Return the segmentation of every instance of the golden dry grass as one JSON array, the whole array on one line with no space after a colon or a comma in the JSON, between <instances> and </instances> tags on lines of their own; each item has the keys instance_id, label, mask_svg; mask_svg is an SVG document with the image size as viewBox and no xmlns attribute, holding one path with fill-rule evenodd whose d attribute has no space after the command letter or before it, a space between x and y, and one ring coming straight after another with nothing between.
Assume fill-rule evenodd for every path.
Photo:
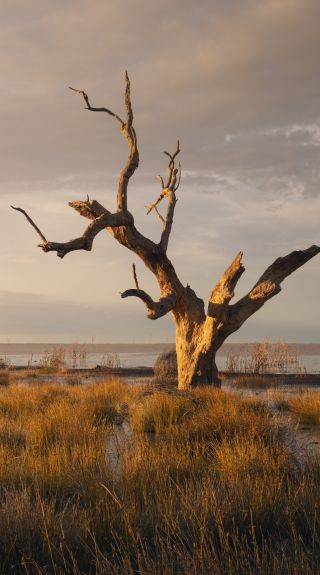
<instances>
[{"instance_id":1,"label":"golden dry grass","mask_svg":"<svg viewBox=\"0 0 320 575\"><path fill-rule=\"evenodd\" d=\"M283 441L285 433L278 421L261 402L206 388L190 393L154 391L142 386L129 386L116 380L95 384L65 386L50 384L14 385L0 388L0 572L4 574L135 574L228 575L235 574L308 575L319 572L320 561L318 501L320 494L320 468L317 461L301 467ZM130 420L133 432L126 435L120 424ZM113 445L113 458L105 455Z\"/></svg>"},{"instance_id":2,"label":"golden dry grass","mask_svg":"<svg viewBox=\"0 0 320 575\"><path fill-rule=\"evenodd\" d=\"M293 395L289 398L283 401L281 407L286 408L291 412L298 418L299 422L305 424L320 425L320 395L319 391L304 391Z\"/></svg>"}]
</instances>

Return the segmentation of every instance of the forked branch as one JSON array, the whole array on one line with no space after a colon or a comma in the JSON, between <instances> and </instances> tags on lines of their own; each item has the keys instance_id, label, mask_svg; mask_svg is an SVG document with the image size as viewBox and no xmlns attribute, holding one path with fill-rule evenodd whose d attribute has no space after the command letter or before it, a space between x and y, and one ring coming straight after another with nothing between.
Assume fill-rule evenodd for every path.
<instances>
[{"instance_id":1,"label":"forked branch","mask_svg":"<svg viewBox=\"0 0 320 575\"><path fill-rule=\"evenodd\" d=\"M161 182L162 190L159 196L155 202L147 206L147 215L154 209L163 224L163 230L160 241L160 245L164 252L166 252L172 227L174 214L175 205L177 201L176 192L179 187L181 179L181 164L179 163L177 168L175 164L175 159L180 152L180 145L178 139L176 151L172 154L166 151L164 152L170 159L168 167L168 177L166 185L162 176L158 176ZM166 217L164 218L160 213L157 206L166 197L168 201Z\"/></svg>"},{"instance_id":2,"label":"forked branch","mask_svg":"<svg viewBox=\"0 0 320 575\"><path fill-rule=\"evenodd\" d=\"M89 199L85 202L70 202L69 205L74 208L82 215L93 220L81 236L65 243L59 242L49 242L27 213L22 208L12 207L16 210L24 214L27 219L41 238L42 242L39 245L45 252L56 251L58 256L62 258L69 252L82 249L90 252L95 237L103 228L115 228L123 226L129 226L133 224L133 217L127 210L127 189L129 180L137 167L139 162L139 155L137 147L136 135L132 125L133 121L133 116L130 93L130 80L126 71L126 83L125 96L126 118L125 122L116 114L107 108L103 107L99 108L91 106L87 92L70 87L71 90L82 95L88 110L96 112L105 112L113 117L120 123L122 132L128 141L130 150L129 156L126 164L122 170L119 177L117 200L117 211L114 215L94 201L92 203Z\"/></svg>"},{"instance_id":3,"label":"forked branch","mask_svg":"<svg viewBox=\"0 0 320 575\"><path fill-rule=\"evenodd\" d=\"M180 183L181 175L181 167L179 163L179 168L175 168L175 159L180 152L180 144L178 139L176 151L172 154L164 150L164 154L168 156L170 160L168 167L168 179L165 187L170 189L175 192L178 188ZM176 177L178 173L180 173L180 177Z\"/></svg>"},{"instance_id":4,"label":"forked branch","mask_svg":"<svg viewBox=\"0 0 320 575\"><path fill-rule=\"evenodd\" d=\"M117 199L117 211L127 211L127 193L128 183L135 170L137 169L139 162L139 154L137 146L137 140L135 131L133 127L133 115L130 91L130 81L127 71L125 74L126 83L125 96L126 118L125 123L119 116L109 109L104 107L95 107L91 105L87 93L83 90L81 90L70 87L71 90L80 94L81 94L85 101L87 109L94 112L104 112L114 117L121 126L121 130L128 142L129 146L129 154L127 162L121 172L119 177Z\"/></svg>"},{"instance_id":5,"label":"forked branch","mask_svg":"<svg viewBox=\"0 0 320 575\"><path fill-rule=\"evenodd\" d=\"M284 257L280 257L273 262L262 275L249 293L233 305L229 307L228 317L224 331L225 336L229 335L241 327L242 324L254 313L263 306L266 301L281 291L281 284L284 279L320 252L320 246L313 245L305 250L294 251Z\"/></svg>"},{"instance_id":6,"label":"forked branch","mask_svg":"<svg viewBox=\"0 0 320 575\"><path fill-rule=\"evenodd\" d=\"M23 213L29 222L34 228L40 236L43 241L38 245L44 252L55 251L58 257L63 258L68 253L72 251L81 250L91 251L93 242L94 239L99 232L107 227L117 227L129 224L131 220L130 215L131 214L119 212L113 214L106 211L97 217L92 216L93 221L89 224L81 236L67 242L52 242L48 241L24 209L11 206L14 210ZM86 205L84 201L81 206Z\"/></svg>"}]
</instances>

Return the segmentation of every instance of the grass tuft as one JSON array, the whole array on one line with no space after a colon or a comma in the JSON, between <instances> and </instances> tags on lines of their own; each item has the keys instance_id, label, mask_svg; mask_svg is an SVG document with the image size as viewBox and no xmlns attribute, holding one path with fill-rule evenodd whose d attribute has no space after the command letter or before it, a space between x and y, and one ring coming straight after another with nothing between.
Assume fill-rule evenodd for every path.
<instances>
[{"instance_id":1,"label":"grass tuft","mask_svg":"<svg viewBox=\"0 0 320 575\"><path fill-rule=\"evenodd\" d=\"M286 400L285 405L292 413L298 417L300 423L305 424L320 425L320 396L319 392L306 391L294 395Z\"/></svg>"}]
</instances>

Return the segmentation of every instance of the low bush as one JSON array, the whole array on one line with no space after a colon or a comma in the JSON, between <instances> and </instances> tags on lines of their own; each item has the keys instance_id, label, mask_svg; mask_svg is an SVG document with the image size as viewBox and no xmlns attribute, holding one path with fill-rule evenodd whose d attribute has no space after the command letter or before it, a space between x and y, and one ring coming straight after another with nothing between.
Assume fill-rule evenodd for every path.
<instances>
[{"instance_id":1,"label":"low bush","mask_svg":"<svg viewBox=\"0 0 320 575\"><path fill-rule=\"evenodd\" d=\"M177 373L177 358L175 349L170 351L160 354L155 363L153 368L156 380L160 383L175 383L177 380L178 371Z\"/></svg>"}]
</instances>

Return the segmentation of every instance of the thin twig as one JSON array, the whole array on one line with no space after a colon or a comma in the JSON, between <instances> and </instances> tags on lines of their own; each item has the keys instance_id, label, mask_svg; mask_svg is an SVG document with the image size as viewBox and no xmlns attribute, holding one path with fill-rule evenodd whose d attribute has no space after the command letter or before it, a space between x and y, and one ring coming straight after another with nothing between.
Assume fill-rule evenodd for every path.
<instances>
[{"instance_id":1,"label":"thin twig","mask_svg":"<svg viewBox=\"0 0 320 575\"><path fill-rule=\"evenodd\" d=\"M158 206L154 206L154 208L164 227L165 227L166 223L166 221L164 217L162 216L157 207Z\"/></svg>"},{"instance_id":2,"label":"thin twig","mask_svg":"<svg viewBox=\"0 0 320 575\"><path fill-rule=\"evenodd\" d=\"M124 124L124 123L122 119L116 114L109 109L108 109L104 107L99 107L99 108L91 106L88 96L84 90L77 89L70 86L69 85L69 89L73 91L82 95L86 103L88 111L89 110L95 112L104 112L110 115L116 119L121 125L123 128Z\"/></svg>"},{"instance_id":3,"label":"thin twig","mask_svg":"<svg viewBox=\"0 0 320 575\"><path fill-rule=\"evenodd\" d=\"M175 160L176 156L180 153L180 143L178 139L177 143L177 147L176 150L173 155L166 151L164 151L164 154L168 156L170 160L168 167L168 171L169 173L167 183L165 187L175 191L174 187L175 185L176 180L175 165Z\"/></svg>"},{"instance_id":4,"label":"thin twig","mask_svg":"<svg viewBox=\"0 0 320 575\"><path fill-rule=\"evenodd\" d=\"M136 271L136 267L134 263L132 264L133 274L133 275L136 287L139 290L140 289L137 277Z\"/></svg>"},{"instance_id":5,"label":"thin twig","mask_svg":"<svg viewBox=\"0 0 320 575\"><path fill-rule=\"evenodd\" d=\"M27 213L26 211L21 208L15 207L11 205L11 208L22 213L33 227L36 231L43 241L43 242L47 243L47 240L38 227L33 221Z\"/></svg>"},{"instance_id":6,"label":"thin twig","mask_svg":"<svg viewBox=\"0 0 320 575\"><path fill-rule=\"evenodd\" d=\"M164 181L162 176L160 175L161 174L157 175L157 178L160 180L162 187L163 190L165 187Z\"/></svg>"},{"instance_id":7,"label":"thin twig","mask_svg":"<svg viewBox=\"0 0 320 575\"><path fill-rule=\"evenodd\" d=\"M156 201L152 204L150 204L146 206L147 210L147 215L154 209L155 209L158 203L160 203L165 196L167 191L165 187L162 191L162 192Z\"/></svg>"}]
</instances>

